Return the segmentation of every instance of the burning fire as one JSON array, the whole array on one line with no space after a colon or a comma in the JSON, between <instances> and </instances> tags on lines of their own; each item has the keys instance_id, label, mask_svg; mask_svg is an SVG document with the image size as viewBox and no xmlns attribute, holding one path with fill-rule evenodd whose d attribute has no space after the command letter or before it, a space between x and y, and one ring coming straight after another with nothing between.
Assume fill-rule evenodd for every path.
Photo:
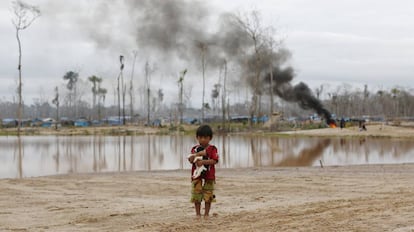
<instances>
[{"instance_id":1,"label":"burning fire","mask_svg":"<svg viewBox=\"0 0 414 232\"><path fill-rule=\"evenodd\" d=\"M336 128L337 127L335 123L333 122L332 121L329 125L330 128Z\"/></svg>"}]
</instances>

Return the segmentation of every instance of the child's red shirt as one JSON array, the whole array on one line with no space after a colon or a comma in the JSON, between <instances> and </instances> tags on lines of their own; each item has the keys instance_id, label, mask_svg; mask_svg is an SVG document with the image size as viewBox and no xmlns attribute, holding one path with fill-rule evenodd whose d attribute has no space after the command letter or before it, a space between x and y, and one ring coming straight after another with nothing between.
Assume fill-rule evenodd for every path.
<instances>
[{"instance_id":1,"label":"child's red shirt","mask_svg":"<svg viewBox=\"0 0 414 232\"><path fill-rule=\"evenodd\" d=\"M212 159L217 161L218 163L219 159L218 152L217 148L213 145L209 145L206 150L207 155L208 159ZM215 165L207 165L209 166L205 174L199 177L200 178L202 178L206 180L215 180ZM195 153L196 152L196 148L200 147L200 145L196 145L191 149L191 153ZM195 168L196 170L196 165L197 164L193 163L191 173L194 173Z\"/></svg>"}]
</instances>

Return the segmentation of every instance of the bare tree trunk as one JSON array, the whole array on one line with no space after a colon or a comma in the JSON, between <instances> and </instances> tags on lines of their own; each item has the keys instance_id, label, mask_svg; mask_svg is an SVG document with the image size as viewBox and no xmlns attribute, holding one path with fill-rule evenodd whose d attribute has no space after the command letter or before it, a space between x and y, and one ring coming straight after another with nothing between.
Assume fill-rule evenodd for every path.
<instances>
[{"instance_id":1,"label":"bare tree trunk","mask_svg":"<svg viewBox=\"0 0 414 232\"><path fill-rule=\"evenodd\" d=\"M75 82L74 89L74 102L75 106L74 104L75 110L75 117L77 120L78 116L78 102L77 89L77 85Z\"/></svg>"},{"instance_id":2,"label":"bare tree trunk","mask_svg":"<svg viewBox=\"0 0 414 232\"><path fill-rule=\"evenodd\" d=\"M272 64L270 61L269 65L270 63L270 112L269 117L273 117L272 116L274 112L274 101L273 84L273 71Z\"/></svg>"},{"instance_id":3,"label":"bare tree trunk","mask_svg":"<svg viewBox=\"0 0 414 232\"><path fill-rule=\"evenodd\" d=\"M134 58L133 61L132 69L131 73L130 86L130 93L129 91L130 97L130 116L133 117L134 113L134 101L133 82L135 66L137 56L138 52L137 51L133 51Z\"/></svg>"},{"instance_id":4,"label":"bare tree trunk","mask_svg":"<svg viewBox=\"0 0 414 232\"><path fill-rule=\"evenodd\" d=\"M255 63L255 77L253 86L253 93L251 110L250 115L251 116L250 125L252 128L253 124L253 119L255 115L257 116L258 103L259 104L260 103L259 99L259 95L260 75L261 72L260 67L260 56L258 47L257 42L257 37L253 36L255 53L256 58Z\"/></svg>"},{"instance_id":5,"label":"bare tree trunk","mask_svg":"<svg viewBox=\"0 0 414 232\"><path fill-rule=\"evenodd\" d=\"M56 123L55 128L57 131L58 128L59 123L60 125L60 120L59 116L60 118L59 111L59 103L57 104L56 117Z\"/></svg>"},{"instance_id":6,"label":"bare tree trunk","mask_svg":"<svg viewBox=\"0 0 414 232\"><path fill-rule=\"evenodd\" d=\"M18 136L17 137L18 153L18 158L17 162L19 178L23 178L23 163L24 151L20 135Z\"/></svg>"},{"instance_id":7,"label":"bare tree trunk","mask_svg":"<svg viewBox=\"0 0 414 232\"><path fill-rule=\"evenodd\" d=\"M122 86L123 103L122 110L123 116L123 120L122 124L124 125L126 124L125 111L125 103L126 89L126 85L124 84L123 75L122 76L122 84L123 88Z\"/></svg>"},{"instance_id":8,"label":"bare tree trunk","mask_svg":"<svg viewBox=\"0 0 414 232\"><path fill-rule=\"evenodd\" d=\"M146 79L145 82L147 98L147 126L150 126L150 112L151 108L150 103L150 72L151 72L148 61L147 61L145 65L145 75Z\"/></svg>"},{"instance_id":9,"label":"bare tree trunk","mask_svg":"<svg viewBox=\"0 0 414 232\"><path fill-rule=\"evenodd\" d=\"M184 109L183 98L183 85L184 77L187 71L187 69L183 70L180 77L178 82L179 84L179 105L178 107L180 120L180 124L184 123L183 122L183 113Z\"/></svg>"},{"instance_id":10,"label":"bare tree trunk","mask_svg":"<svg viewBox=\"0 0 414 232\"><path fill-rule=\"evenodd\" d=\"M55 88L55 97L52 101L52 103L56 105L56 123L55 127L56 131L58 129L58 125L60 121L59 116L59 104L60 106L59 97L59 93L57 85Z\"/></svg>"},{"instance_id":11,"label":"bare tree trunk","mask_svg":"<svg viewBox=\"0 0 414 232\"><path fill-rule=\"evenodd\" d=\"M205 62L206 45L204 44L201 45L202 53L202 76L203 80L202 93L202 106L201 110L202 114L201 118L201 122L204 122L205 114L204 110L205 102L205 77L206 61Z\"/></svg>"},{"instance_id":12,"label":"bare tree trunk","mask_svg":"<svg viewBox=\"0 0 414 232\"><path fill-rule=\"evenodd\" d=\"M254 55L255 60L254 61L253 67L255 74L253 81L252 91L252 101L250 105L250 126L253 127L253 119L256 113L257 113L257 109L259 101L260 79L261 69L260 71L261 55L261 51L265 41L264 38L264 33L265 29L261 25L259 12L253 10L250 15L245 17L235 16L234 20L236 25L250 37L253 43Z\"/></svg>"},{"instance_id":13,"label":"bare tree trunk","mask_svg":"<svg viewBox=\"0 0 414 232\"><path fill-rule=\"evenodd\" d=\"M93 98L92 113L92 117L90 118L95 119L96 115L96 91L93 91Z\"/></svg>"},{"instance_id":14,"label":"bare tree trunk","mask_svg":"<svg viewBox=\"0 0 414 232\"><path fill-rule=\"evenodd\" d=\"M226 94L226 88L227 70L227 62L228 61L224 60L224 70L223 83L222 100L222 126L225 131L226 128Z\"/></svg>"},{"instance_id":15,"label":"bare tree trunk","mask_svg":"<svg viewBox=\"0 0 414 232\"><path fill-rule=\"evenodd\" d=\"M180 124L183 124L183 107L184 109L183 104L183 84L181 81L180 85L180 89L179 104L179 110L180 120Z\"/></svg>"},{"instance_id":16,"label":"bare tree trunk","mask_svg":"<svg viewBox=\"0 0 414 232\"><path fill-rule=\"evenodd\" d=\"M150 117L151 119L150 115L151 117L150 112L151 108L150 105L150 89L151 88L147 87L147 126L150 126Z\"/></svg>"},{"instance_id":17,"label":"bare tree trunk","mask_svg":"<svg viewBox=\"0 0 414 232\"><path fill-rule=\"evenodd\" d=\"M29 5L20 1L13 1L13 7L15 18L11 19L14 25L16 30L16 37L18 44L19 54L18 63L19 77L18 90L19 100L17 113L18 121L18 125L17 134L20 135L21 127L21 123L23 112L22 86L22 73L21 66L22 54L21 43L19 35L20 30L23 30L30 26L33 21L40 15L40 11L37 7Z\"/></svg>"},{"instance_id":18,"label":"bare tree trunk","mask_svg":"<svg viewBox=\"0 0 414 232\"><path fill-rule=\"evenodd\" d=\"M117 102L118 108L118 118L120 124L121 122L121 107L120 92L120 75L119 73L117 80L117 96L118 104Z\"/></svg>"},{"instance_id":19,"label":"bare tree trunk","mask_svg":"<svg viewBox=\"0 0 414 232\"><path fill-rule=\"evenodd\" d=\"M22 57L21 42L19 37L19 33L20 29L17 29L16 32L16 38L18 42L19 54L18 63L19 77L18 90L18 94L19 98L17 116L18 114L18 128L17 132L19 136L20 134L21 129L22 111L22 80L21 75L22 77L21 62Z\"/></svg>"},{"instance_id":20,"label":"bare tree trunk","mask_svg":"<svg viewBox=\"0 0 414 232\"><path fill-rule=\"evenodd\" d=\"M120 62L120 72L118 76L118 84L117 88L118 96L118 119L120 124L124 125L125 121L125 117L124 106L123 109L123 119L121 124L121 89L119 88L122 88L123 103L123 107L125 103L125 90L123 80L123 76L122 74L124 66L123 61L124 58L121 54L119 58Z\"/></svg>"},{"instance_id":21,"label":"bare tree trunk","mask_svg":"<svg viewBox=\"0 0 414 232\"><path fill-rule=\"evenodd\" d=\"M121 84L122 92L122 114L123 116L122 121L122 125L125 125L125 97L126 87L125 87L123 75L124 64L123 62L124 58L121 54L120 59L120 64L121 62L120 71Z\"/></svg>"}]
</instances>

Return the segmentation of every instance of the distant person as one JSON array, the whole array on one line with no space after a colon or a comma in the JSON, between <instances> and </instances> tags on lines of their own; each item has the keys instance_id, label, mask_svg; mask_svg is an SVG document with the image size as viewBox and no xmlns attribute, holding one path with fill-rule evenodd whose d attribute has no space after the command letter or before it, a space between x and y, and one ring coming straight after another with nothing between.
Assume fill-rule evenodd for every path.
<instances>
[{"instance_id":1,"label":"distant person","mask_svg":"<svg viewBox=\"0 0 414 232\"><path fill-rule=\"evenodd\" d=\"M340 121L340 127L342 130L345 126L345 119L342 117Z\"/></svg>"},{"instance_id":2,"label":"distant person","mask_svg":"<svg viewBox=\"0 0 414 232\"><path fill-rule=\"evenodd\" d=\"M213 139L213 132L210 126L206 125L201 125L196 132L196 138L199 143L191 148L191 153L188 157L188 161L192 164L191 175L191 201L195 204L196 218L201 218L201 203L204 199L205 205L204 218L207 219L211 208L211 204L215 199L214 191L215 179L215 165L219 160L217 148L209 142Z\"/></svg>"},{"instance_id":3,"label":"distant person","mask_svg":"<svg viewBox=\"0 0 414 232\"><path fill-rule=\"evenodd\" d=\"M363 131L367 131L366 124L364 123L366 122L362 123L362 129Z\"/></svg>"},{"instance_id":4,"label":"distant person","mask_svg":"<svg viewBox=\"0 0 414 232\"><path fill-rule=\"evenodd\" d=\"M361 119L359 122L359 127L360 131L367 131L367 129L365 123L365 121L364 123Z\"/></svg>"}]
</instances>

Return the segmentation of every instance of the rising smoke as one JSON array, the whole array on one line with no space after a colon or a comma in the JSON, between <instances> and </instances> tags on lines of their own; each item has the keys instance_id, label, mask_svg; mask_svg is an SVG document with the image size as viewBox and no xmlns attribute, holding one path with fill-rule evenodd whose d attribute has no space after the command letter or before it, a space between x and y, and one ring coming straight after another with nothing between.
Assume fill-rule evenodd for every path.
<instances>
[{"instance_id":1,"label":"rising smoke","mask_svg":"<svg viewBox=\"0 0 414 232\"><path fill-rule=\"evenodd\" d=\"M194 53L197 49L197 43L208 43L208 34L205 26L208 19L208 9L203 2L199 1L169 0L171 1L155 0L146 0L142 1L125 1L129 9L129 14L133 21L131 25L136 36L136 43L139 48L144 48L151 52L158 52L165 56L175 56L180 59L191 60L195 55Z\"/></svg>"},{"instance_id":2,"label":"rising smoke","mask_svg":"<svg viewBox=\"0 0 414 232\"><path fill-rule=\"evenodd\" d=\"M314 109L319 114L324 116L329 123L330 114L323 106L321 102L314 96L308 86L302 82L296 85L290 84L294 77L294 71L292 67L282 68L289 59L291 55L287 49L279 49L275 51L263 45L259 64L253 49L253 41L246 31L234 24L235 13L224 12L218 17L215 10L204 1L172 0L152 0L126 1L98 1L97 11L92 14L94 25L87 27L86 31L100 48L109 48L128 51L138 49L141 54L151 55L171 64L174 60L184 62L200 68L202 48L204 51L208 69L214 69L222 65L224 60L235 65L240 71L239 79L254 89L254 77L256 73L255 67L260 68L261 83L258 94L265 94L264 90L269 88L270 80L270 63L273 75L273 90L281 98L290 102L297 102L303 109ZM172 66L165 65L168 69Z\"/></svg>"},{"instance_id":3,"label":"rising smoke","mask_svg":"<svg viewBox=\"0 0 414 232\"><path fill-rule=\"evenodd\" d=\"M231 60L235 60L251 46L252 42L240 29L232 24L230 19L233 14L225 13L221 14L218 21L213 19L214 13L213 8L202 1L172 0L167 1L161 0L148 0L144 1L125 1L129 9L129 13L134 21L134 32L136 36L136 42L138 47L153 53L156 52L161 56L182 60L189 62L199 63L202 49L205 48L205 57L209 67L216 68L222 65L224 59Z\"/></svg>"},{"instance_id":4,"label":"rising smoke","mask_svg":"<svg viewBox=\"0 0 414 232\"><path fill-rule=\"evenodd\" d=\"M316 111L318 115L323 116L326 120L328 124L334 123L331 118L331 114L323 105L320 100L316 98L309 87L305 83L301 82L293 86L291 83L294 77L294 72L293 68L289 67L282 69L279 67L274 67L272 71L273 80L273 84L272 88L274 93L285 101L298 103L301 108L308 110L312 109ZM268 72L265 76L265 83L270 84L271 75Z\"/></svg>"}]
</instances>

